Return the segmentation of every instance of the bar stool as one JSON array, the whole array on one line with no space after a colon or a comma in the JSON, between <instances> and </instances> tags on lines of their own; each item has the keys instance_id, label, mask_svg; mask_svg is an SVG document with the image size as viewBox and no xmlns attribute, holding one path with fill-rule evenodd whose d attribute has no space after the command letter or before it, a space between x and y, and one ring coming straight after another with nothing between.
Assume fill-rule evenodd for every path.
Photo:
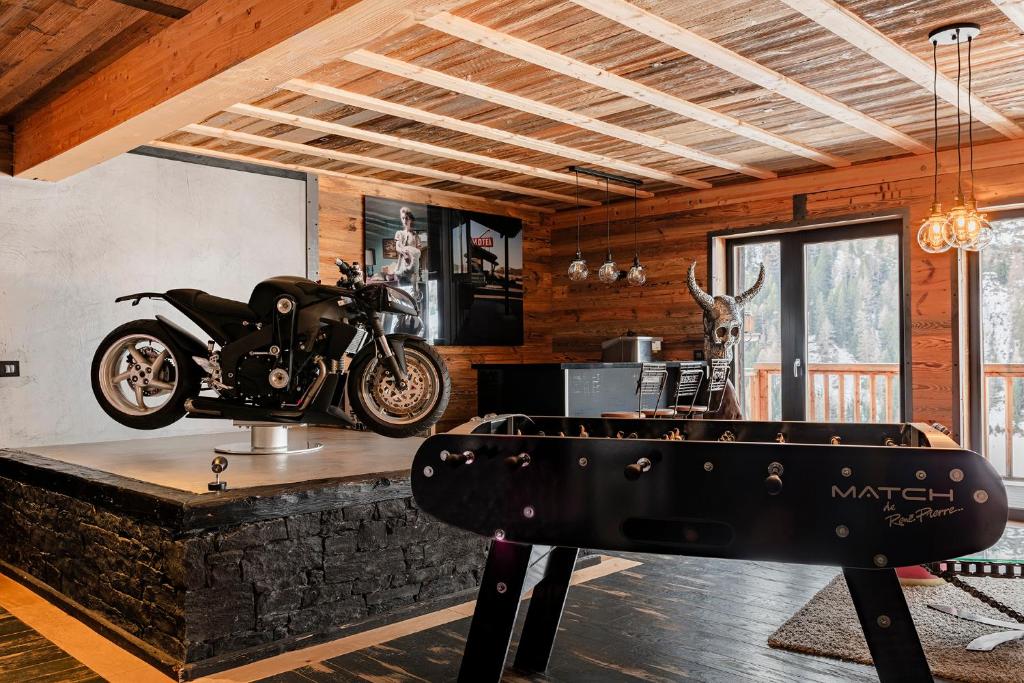
<instances>
[{"instance_id":1,"label":"bar stool","mask_svg":"<svg viewBox=\"0 0 1024 683\"><path fill-rule=\"evenodd\" d=\"M636 392L638 402L636 411L609 411L600 413L602 418L632 419L665 415L674 415L675 411L671 409L659 409L658 406L667 382L668 372L666 363L643 363L637 383ZM654 398L653 408L645 408L645 399Z\"/></svg>"}]
</instances>

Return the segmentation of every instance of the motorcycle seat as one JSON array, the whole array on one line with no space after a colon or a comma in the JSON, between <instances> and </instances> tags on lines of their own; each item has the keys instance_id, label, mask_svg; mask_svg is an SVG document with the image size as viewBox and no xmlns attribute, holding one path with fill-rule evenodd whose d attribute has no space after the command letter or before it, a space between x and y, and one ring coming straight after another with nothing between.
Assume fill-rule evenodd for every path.
<instances>
[{"instance_id":1,"label":"motorcycle seat","mask_svg":"<svg viewBox=\"0 0 1024 683\"><path fill-rule=\"evenodd\" d=\"M246 320L255 320L259 317L246 303L215 296L198 289L174 289L166 292L167 298L179 305L216 316Z\"/></svg>"}]
</instances>

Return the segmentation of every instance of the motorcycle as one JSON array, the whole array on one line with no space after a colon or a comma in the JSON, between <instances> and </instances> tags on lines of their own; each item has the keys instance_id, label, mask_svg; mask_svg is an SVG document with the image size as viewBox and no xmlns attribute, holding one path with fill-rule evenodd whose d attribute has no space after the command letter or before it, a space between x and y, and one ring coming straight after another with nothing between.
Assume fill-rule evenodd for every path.
<instances>
[{"instance_id":1,"label":"motorcycle","mask_svg":"<svg viewBox=\"0 0 1024 683\"><path fill-rule=\"evenodd\" d=\"M405 437L420 433L437 422L447 406L451 390L447 366L431 345L419 336L385 333L382 321L386 314L419 317L417 302L407 293L384 284L364 284L359 268L337 258L341 278L334 287L295 276L277 276L256 284L248 303L218 297L196 289L174 289L163 293L145 292L118 297L116 301L164 300L200 327L212 339L205 344L164 316L129 322L115 329L102 341L94 356L91 373L94 395L105 412L117 422L136 429L159 429L183 417L344 426L363 426L387 437Z\"/></svg>"}]
</instances>

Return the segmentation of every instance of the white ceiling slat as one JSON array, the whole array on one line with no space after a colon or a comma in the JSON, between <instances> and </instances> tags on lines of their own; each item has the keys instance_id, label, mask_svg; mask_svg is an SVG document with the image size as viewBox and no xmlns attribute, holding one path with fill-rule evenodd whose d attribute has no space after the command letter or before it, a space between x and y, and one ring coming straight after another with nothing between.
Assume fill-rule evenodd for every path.
<instances>
[{"instance_id":1,"label":"white ceiling slat","mask_svg":"<svg viewBox=\"0 0 1024 683\"><path fill-rule=\"evenodd\" d=\"M274 138L197 124L191 124L180 129L181 131L210 137L297 153L415 175L482 187L562 202L572 205L576 203L575 197L531 188L423 167L327 149L305 144L286 141ZM596 207L600 202L581 199L578 203Z\"/></svg>"},{"instance_id":2,"label":"white ceiling slat","mask_svg":"<svg viewBox=\"0 0 1024 683\"><path fill-rule=\"evenodd\" d=\"M716 43L624 0L570 0L575 3L614 21L780 95L908 151L920 154L932 151L928 146L888 125Z\"/></svg>"},{"instance_id":3,"label":"white ceiling slat","mask_svg":"<svg viewBox=\"0 0 1024 683\"><path fill-rule=\"evenodd\" d=\"M293 164L201 147L172 143L161 140L149 142L150 146L181 152L242 162L252 164L342 178L347 180L384 186L406 191L410 190L428 193L432 195L460 200L473 200L523 211L554 214L554 209L472 195L411 184L385 180L299 164Z\"/></svg>"},{"instance_id":4,"label":"white ceiling slat","mask_svg":"<svg viewBox=\"0 0 1024 683\"><path fill-rule=\"evenodd\" d=\"M933 86L933 66L899 45L861 18L832 0L780 0L813 21L924 88L931 94ZM1007 137L1013 139L1024 137L1024 129L975 95L971 95L970 103L974 116L980 121ZM958 106L966 114L969 110L969 98L965 87L958 87L954 80L940 73L937 79L937 95L953 106ZM1024 8L1020 13L1024 19Z\"/></svg>"},{"instance_id":5,"label":"white ceiling slat","mask_svg":"<svg viewBox=\"0 0 1024 683\"><path fill-rule=\"evenodd\" d=\"M370 68L456 92L482 100L588 130L712 166L764 179L777 177L775 173L694 149L651 134L632 130L585 115L446 74L417 65L359 49L345 56L345 60ZM703 190L708 184L697 181Z\"/></svg>"},{"instance_id":6,"label":"white ceiling slat","mask_svg":"<svg viewBox=\"0 0 1024 683\"><path fill-rule=\"evenodd\" d=\"M384 114L479 137L573 160L586 162L642 177L686 186L695 181L690 178L596 153L569 147L542 139L527 136L480 124L466 121L353 92L301 79L293 79L279 86L284 89L321 99L358 107Z\"/></svg>"},{"instance_id":7,"label":"white ceiling slat","mask_svg":"<svg viewBox=\"0 0 1024 683\"><path fill-rule=\"evenodd\" d=\"M463 151L358 128L292 113L245 104L238 104L226 109L232 113L325 133L364 141L419 153L441 157L573 185L577 182L574 175ZM611 192L632 197L635 189L631 186L609 183L607 189ZM604 182L588 177L581 177L578 181L580 186L603 190L607 188ZM649 198L655 195L649 191L635 190L638 197Z\"/></svg>"},{"instance_id":8,"label":"white ceiling slat","mask_svg":"<svg viewBox=\"0 0 1024 683\"><path fill-rule=\"evenodd\" d=\"M1024 33L1024 0L992 0L997 7Z\"/></svg>"},{"instance_id":9,"label":"white ceiling slat","mask_svg":"<svg viewBox=\"0 0 1024 683\"><path fill-rule=\"evenodd\" d=\"M541 47L535 44L489 28L449 13L441 13L421 22L430 28L516 58L633 99L648 105L672 112L766 145L833 167L844 167L850 165L849 161L807 146L789 138L775 134L736 118L702 106L592 65Z\"/></svg>"}]
</instances>

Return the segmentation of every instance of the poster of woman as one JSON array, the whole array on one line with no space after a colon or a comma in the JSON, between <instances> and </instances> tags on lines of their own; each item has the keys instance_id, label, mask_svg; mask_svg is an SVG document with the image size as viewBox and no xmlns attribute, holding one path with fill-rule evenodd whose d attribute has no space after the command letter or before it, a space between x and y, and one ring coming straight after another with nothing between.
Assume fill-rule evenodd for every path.
<instances>
[{"instance_id":1,"label":"poster of woman","mask_svg":"<svg viewBox=\"0 0 1024 683\"><path fill-rule=\"evenodd\" d=\"M436 344L481 345L518 345L523 341L522 221L510 217L374 197L364 197L364 248L369 264L366 274L368 282L384 282L409 292L419 302L421 313L421 335ZM397 328L388 331L411 331Z\"/></svg>"}]
</instances>

